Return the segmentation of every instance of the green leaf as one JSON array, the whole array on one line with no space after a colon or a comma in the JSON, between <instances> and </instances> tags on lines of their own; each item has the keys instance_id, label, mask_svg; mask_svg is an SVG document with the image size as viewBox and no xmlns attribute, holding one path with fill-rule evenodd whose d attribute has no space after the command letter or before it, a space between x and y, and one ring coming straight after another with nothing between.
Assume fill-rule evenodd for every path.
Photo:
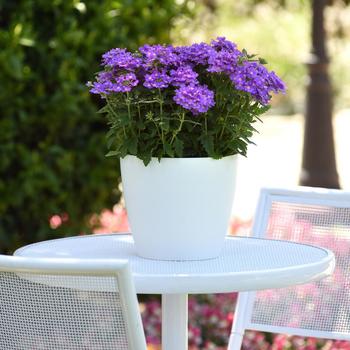
<instances>
[{"instance_id":1,"label":"green leaf","mask_svg":"<svg viewBox=\"0 0 350 350\"><path fill-rule=\"evenodd\" d=\"M130 120L128 114L126 113L121 113L119 114L120 126L124 126L124 127L129 125L130 124Z\"/></svg>"},{"instance_id":2,"label":"green leaf","mask_svg":"<svg viewBox=\"0 0 350 350\"><path fill-rule=\"evenodd\" d=\"M102 114L108 113L109 112L109 108L106 104L105 106L98 110L97 113Z\"/></svg>"},{"instance_id":3,"label":"green leaf","mask_svg":"<svg viewBox=\"0 0 350 350\"><path fill-rule=\"evenodd\" d=\"M127 149L126 145L123 144L123 146L122 144L119 150L121 159L122 158L123 158L127 155L129 154L128 147Z\"/></svg>"},{"instance_id":4,"label":"green leaf","mask_svg":"<svg viewBox=\"0 0 350 350\"><path fill-rule=\"evenodd\" d=\"M146 127L144 122L140 120L136 122L136 125L139 130L145 130Z\"/></svg>"},{"instance_id":5,"label":"green leaf","mask_svg":"<svg viewBox=\"0 0 350 350\"><path fill-rule=\"evenodd\" d=\"M137 154L137 143L138 145L137 138L135 137L130 137L132 138L128 138L125 142L125 144L127 148L130 153L130 154L135 155Z\"/></svg>"},{"instance_id":6,"label":"green leaf","mask_svg":"<svg viewBox=\"0 0 350 350\"><path fill-rule=\"evenodd\" d=\"M110 151L105 155L106 157L119 156L120 154L120 152L118 151Z\"/></svg>"},{"instance_id":7,"label":"green leaf","mask_svg":"<svg viewBox=\"0 0 350 350\"><path fill-rule=\"evenodd\" d=\"M228 103L226 106L228 112L232 112L234 109L235 105L232 103Z\"/></svg>"},{"instance_id":8,"label":"green leaf","mask_svg":"<svg viewBox=\"0 0 350 350\"><path fill-rule=\"evenodd\" d=\"M171 145L172 144L166 143L164 143L164 147L165 153L171 157L174 157L174 151Z\"/></svg>"},{"instance_id":9,"label":"green leaf","mask_svg":"<svg viewBox=\"0 0 350 350\"><path fill-rule=\"evenodd\" d=\"M206 134L201 136L201 142L209 157L215 157L214 148L214 143L213 136L209 134Z\"/></svg>"},{"instance_id":10,"label":"green leaf","mask_svg":"<svg viewBox=\"0 0 350 350\"><path fill-rule=\"evenodd\" d=\"M16 55L11 55L7 64L8 64L9 68L9 73L14 77L17 79L21 79L23 75L23 70L22 63L18 56Z\"/></svg>"},{"instance_id":11,"label":"green leaf","mask_svg":"<svg viewBox=\"0 0 350 350\"><path fill-rule=\"evenodd\" d=\"M107 139L107 147L109 150L112 146L114 142L114 138L110 137Z\"/></svg>"},{"instance_id":12,"label":"green leaf","mask_svg":"<svg viewBox=\"0 0 350 350\"><path fill-rule=\"evenodd\" d=\"M184 145L183 141L178 138L177 137L174 141L175 154L179 157L183 157L183 153Z\"/></svg>"},{"instance_id":13,"label":"green leaf","mask_svg":"<svg viewBox=\"0 0 350 350\"><path fill-rule=\"evenodd\" d=\"M159 124L162 130L167 132L168 130L169 132L169 120L166 118L164 118Z\"/></svg>"},{"instance_id":14,"label":"green leaf","mask_svg":"<svg viewBox=\"0 0 350 350\"><path fill-rule=\"evenodd\" d=\"M115 140L115 133L113 129L112 128L107 132L106 136L107 142L107 148L110 149L113 144Z\"/></svg>"},{"instance_id":15,"label":"green leaf","mask_svg":"<svg viewBox=\"0 0 350 350\"><path fill-rule=\"evenodd\" d=\"M150 163L151 159L151 156L147 156L149 155L143 157L140 159L142 159L145 166L146 166Z\"/></svg>"}]
</instances>

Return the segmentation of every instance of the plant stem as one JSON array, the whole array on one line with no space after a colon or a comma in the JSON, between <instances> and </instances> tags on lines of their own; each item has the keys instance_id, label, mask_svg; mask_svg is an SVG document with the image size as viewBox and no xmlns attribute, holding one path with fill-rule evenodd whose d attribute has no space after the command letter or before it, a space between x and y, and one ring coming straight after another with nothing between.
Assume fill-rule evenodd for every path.
<instances>
[{"instance_id":1,"label":"plant stem","mask_svg":"<svg viewBox=\"0 0 350 350\"><path fill-rule=\"evenodd\" d=\"M106 99L109 113L113 115L114 118L118 121L120 121L120 119L118 115L117 115L113 109L113 107L110 101L106 95ZM122 127L124 136L126 137L126 131L124 126Z\"/></svg>"},{"instance_id":2,"label":"plant stem","mask_svg":"<svg viewBox=\"0 0 350 350\"><path fill-rule=\"evenodd\" d=\"M163 121L163 100L160 89L158 89L159 98L160 112L160 118L162 124ZM161 126L161 139L163 147L163 151L165 154L165 145L164 147L165 142L164 137L164 132L162 126L161 124Z\"/></svg>"},{"instance_id":3,"label":"plant stem","mask_svg":"<svg viewBox=\"0 0 350 350\"><path fill-rule=\"evenodd\" d=\"M138 113L139 121L141 124L141 116L140 105L138 101L137 105ZM140 136L141 130L142 129L138 128L138 136Z\"/></svg>"},{"instance_id":4,"label":"plant stem","mask_svg":"<svg viewBox=\"0 0 350 350\"><path fill-rule=\"evenodd\" d=\"M172 138L170 142L170 144L174 144L173 143L175 139L175 138L180 131L181 131L183 123L184 123L185 113L182 113L179 118L180 122L179 126L173 134Z\"/></svg>"},{"instance_id":5,"label":"plant stem","mask_svg":"<svg viewBox=\"0 0 350 350\"><path fill-rule=\"evenodd\" d=\"M130 93L126 92L126 97L127 95L126 101L128 112L129 121L131 121L131 117L130 102L129 94Z\"/></svg>"},{"instance_id":6,"label":"plant stem","mask_svg":"<svg viewBox=\"0 0 350 350\"><path fill-rule=\"evenodd\" d=\"M228 111L226 115L227 116L225 116L223 125L219 138L220 139L222 138L226 125L227 120L229 113Z\"/></svg>"},{"instance_id":7,"label":"plant stem","mask_svg":"<svg viewBox=\"0 0 350 350\"><path fill-rule=\"evenodd\" d=\"M162 119L163 113L163 100L160 89L158 89L159 96L160 112L160 116Z\"/></svg>"},{"instance_id":8,"label":"plant stem","mask_svg":"<svg viewBox=\"0 0 350 350\"><path fill-rule=\"evenodd\" d=\"M130 129L133 135L136 136L135 133L135 132L131 124L132 124L131 109L130 97L129 92L126 92L126 103L128 112L128 116L129 120Z\"/></svg>"}]
</instances>

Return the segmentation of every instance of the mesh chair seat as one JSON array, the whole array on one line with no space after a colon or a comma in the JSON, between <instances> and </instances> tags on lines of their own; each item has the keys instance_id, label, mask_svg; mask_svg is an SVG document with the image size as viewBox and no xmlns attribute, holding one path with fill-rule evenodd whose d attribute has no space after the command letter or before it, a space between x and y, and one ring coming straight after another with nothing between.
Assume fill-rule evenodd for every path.
<instances>
[{"instance_id":1,"label":"mesh chair seat","mask_svg":"<svg viewBox=\"0 0 350 350\"><path fill-rule=\"evenodd\" d=\"M89 271L89 266L84 267L85 262L73 262L67 265L63 260L41 259L34 259L0 256L0 350L109 350L146 349L146 345L140 316L138 309L136 294L132 284L131 275L125 262L112 262L107 270L103 263L93 271ZM114 285L115 292L98 291L97 285L101 285L101 291L106 284ZM37 265L35 269L31 266L33 262ZM68 280L69 287L63 287ZM88 285L94 287L89 290Z\"/></svg>"},{"instance_id":2,"label":"mesh chair seat","mask_svg":"<svg viewBox=\"0 0 350 350\"><path fill-rule=\"evenodd\" d=\"M350 298L349 290L350 282L350 194L343 191L301 188L294 190L265 189L261 192L254 222L253 236L295 241L324 247L334 252L336 259L336 266L334 274L320 281L294 287L240 294L236 311L236 317L230 341L229 350L240 349L244 329L250 329L278 333L334 339L345 339L350 340Z\"/></svg>"}]
</instances>

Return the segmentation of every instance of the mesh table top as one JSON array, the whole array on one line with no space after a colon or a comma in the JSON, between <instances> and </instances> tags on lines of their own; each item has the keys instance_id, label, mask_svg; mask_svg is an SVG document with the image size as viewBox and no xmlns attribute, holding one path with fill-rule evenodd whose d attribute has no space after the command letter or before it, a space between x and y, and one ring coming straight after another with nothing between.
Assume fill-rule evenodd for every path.
<instances>
[{"instance_id":1,"label":"mesh table top","mask_svg":"<svg viewBox=\"0 0 350 350\"><path fill-rule=\"evenodd\" d=\"M314 246L284 241L242 237L227 237L222 255L214 259L195 261L169 261L145 259L136 255L133 240L130 234L100 234L51 240L33 244L18 249L14 255L30 257L96 259L125 259L129 260L135 281L137 293L163 294L168 293L212 293L255 290L284 287L320 279L333 272L335 261L333 253L329 250Z\"/></svg>"}]
</instances>

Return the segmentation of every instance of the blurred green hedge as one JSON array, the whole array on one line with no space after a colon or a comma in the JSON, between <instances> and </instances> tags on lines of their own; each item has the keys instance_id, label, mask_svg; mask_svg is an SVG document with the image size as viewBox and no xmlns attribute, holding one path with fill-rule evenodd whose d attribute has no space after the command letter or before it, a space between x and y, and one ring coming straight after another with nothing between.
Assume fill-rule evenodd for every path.
<instances>
[{"instance_id":1,"label":"blurred green hedge","mask_svg":"<svg viewBox=\"0 0 350 350\"><path fill-rule=\"evenodd\" d=\"M0 245L0 252L10 252L22 245L36 241L88 232L88 220L92 213L96 213L118 201L119 197L118 187L119 175L117 160L105 158L105 121L97 113L99 101L90 96L85 84L97 70L101 54L113 47L124 47L135 48L144 43L168 42L173 20L182 15L190 15L186 1L166 0L117 0L113 1L91 0L84 2L69 0L0 0ZM48 221L52 215L61 215L66 219L58 229L52 229Z\"/></svg>"}]
</instances>

